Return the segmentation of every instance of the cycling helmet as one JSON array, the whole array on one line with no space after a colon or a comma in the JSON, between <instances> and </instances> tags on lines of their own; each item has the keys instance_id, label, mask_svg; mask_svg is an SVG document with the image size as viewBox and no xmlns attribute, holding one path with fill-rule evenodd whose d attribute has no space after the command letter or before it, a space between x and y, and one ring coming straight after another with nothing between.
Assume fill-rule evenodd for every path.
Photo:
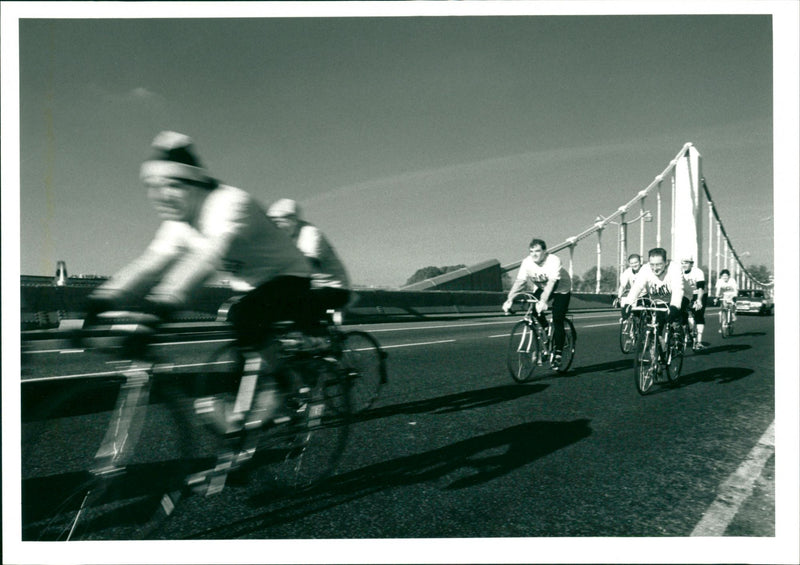
<instances>
[{"instance_id":1,"label":"cycling helmet","mask_svg":"<svg viewBox=\"0 0 800 565\"><path fill-rule=\"evenodd\" d=\"M268 210L267 215L272 218L280 218L290 216L300 217L300 208L296 201L288 198L284 198L278 200L271 205Z\"/></svg>"},{"instance_id":2,"label":"cycling helmet","mask_svg":"<svg viewBox=\"0 0 800 565\"><path fill-rule=\"evenodd\" d=\"M680 261L683 262L687 262L694 263L694 259L693 255L689 254L682 254L680 257Z\"/></svg>"}]
</instances>

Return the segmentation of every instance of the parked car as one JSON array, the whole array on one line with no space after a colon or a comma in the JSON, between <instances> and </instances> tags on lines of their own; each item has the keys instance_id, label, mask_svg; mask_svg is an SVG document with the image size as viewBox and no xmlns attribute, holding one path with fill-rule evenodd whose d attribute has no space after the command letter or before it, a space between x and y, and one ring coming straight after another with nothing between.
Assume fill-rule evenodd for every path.
<instances>
[{"instance_id":1,"label":"parked car","mask_svg":"<svg viewBox=\"0 0 800 565\"><path fill-rule=\"evenodd\" d=\"M748 289L744 290L739 290L738 294L735 300L737 314L742 313L755 313L761 315L772 315L774 308L774 304L769 294L762 290L754 289Z\"/></svg>"}]
</instances>

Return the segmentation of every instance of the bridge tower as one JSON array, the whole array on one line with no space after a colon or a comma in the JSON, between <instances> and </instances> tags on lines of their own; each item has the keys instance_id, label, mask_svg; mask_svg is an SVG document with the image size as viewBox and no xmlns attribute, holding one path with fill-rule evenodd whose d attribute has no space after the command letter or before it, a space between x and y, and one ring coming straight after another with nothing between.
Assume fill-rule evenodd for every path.
<instances>
[{"instance_id":1,"label":"bridge tower","mask_svg":"<svg viewBox=\"0 0 800 565\"><path fill-rule=\"evenodd\" d=\"M691 255L695 260L696 267L703 267L703 192L701 187L702 171L702 159L700 154L693 145L687 144L684 152L675 162L672 191L671 246L669 250L671 258L678 262L683 255Z\"/></svg>"}]
</instances>

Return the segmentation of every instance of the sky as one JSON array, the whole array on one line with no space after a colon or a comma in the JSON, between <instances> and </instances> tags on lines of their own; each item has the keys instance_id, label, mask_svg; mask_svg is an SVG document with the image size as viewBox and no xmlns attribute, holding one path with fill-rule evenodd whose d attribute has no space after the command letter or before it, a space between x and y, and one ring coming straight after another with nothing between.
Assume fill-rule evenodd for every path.
<instances>
[{"instance_id":1,"label":"sky","mask_svg":"<svg viewBox=\"0 0 800 565\"><path fill-rule=\"evenodd\" d=\"M702 154L704 175L732 241L746 263L773 266L773 43L771 15L674 15L227 18L223 19L21 19L19 29L20 155L20 273L51 276L57 260L65 260L70 274L111 274L143 250L159 223L137 175L156 133L167 128L189 134L209 171L224 182L248 190L266 205L282 196L297 199L307 219L323 229L342 258L356 286L398 287L421 267L478 263L493 258L506 265L524 257L531 237L542 237L551 247L589 227L598 215L608 216L653 181L687 141ZM575 250L575 272L581 274L595 264L595 239ZM616 234L613 228L603 238L604 266L616 264ZM638 228L630 228L630 245L638 251ZM649 224L646 249L655 244Z\"/></svg>"}]
</instances>

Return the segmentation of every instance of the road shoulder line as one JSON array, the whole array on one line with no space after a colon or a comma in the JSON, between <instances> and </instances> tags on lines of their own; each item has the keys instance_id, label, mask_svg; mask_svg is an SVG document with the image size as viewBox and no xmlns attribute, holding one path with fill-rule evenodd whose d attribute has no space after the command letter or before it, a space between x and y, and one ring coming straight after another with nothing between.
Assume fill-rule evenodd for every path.
<instances>
[{"instance_id":1,"label":"road shoulder line","mask_svg":"<svg viewBox=\"0 0 800 565\"><path fill-rule=\"evenodd\" d=\"M720 486L718 494L690 535L695 536L722 536L744 502L752 493L756 479L760 476L766 462L774 453L774 420L750 452L745 460Z\"/></svg>"}]
</instances>

